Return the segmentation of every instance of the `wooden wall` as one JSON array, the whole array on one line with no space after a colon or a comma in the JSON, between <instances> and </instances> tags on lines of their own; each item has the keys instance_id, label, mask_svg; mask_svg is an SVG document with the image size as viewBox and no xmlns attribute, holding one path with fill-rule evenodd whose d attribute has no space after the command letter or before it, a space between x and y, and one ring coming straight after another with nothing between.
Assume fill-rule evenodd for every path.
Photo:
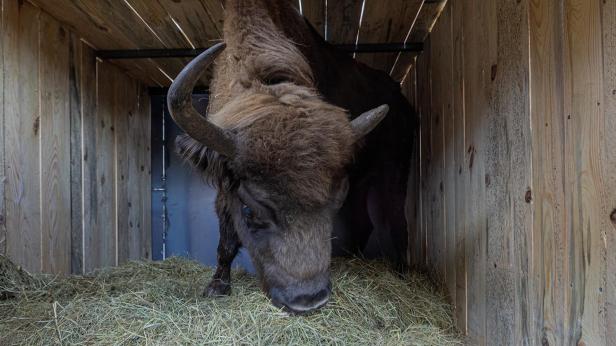
<instances>
[{"instance_id":1,"label":"wooden wall","mask_svg":"<svg viewBox=\"0 0 616 346\"><path fill-rule=\"evenodd\" d=\"M421 115L417 171L412 172L410 191L419 190L417 202L409 201L410 241L409 257L412 265L429 271L436 280L442 282L455 306L459 328L470 336L470 344L616 345L616 0L576 0L554 1L533 0L449 1L402 87Z\"/></svg>"},{"instance_id":2,"label":"wooden wall","mask_svg":"<svg viewBox=\"0 0 616 346\"><path fill-rule=\"evenodd\" d=\"M27 1L2 0L0 43L0 126L3 130L0 142L0 254L5 254L29 271L65 274L86 272L102 266L115 265L130 258L150 257L150 118L148 90L140 83L128 77L112 65L96 59L91 48L65 26Z\"/></svg>"}]
</instances>

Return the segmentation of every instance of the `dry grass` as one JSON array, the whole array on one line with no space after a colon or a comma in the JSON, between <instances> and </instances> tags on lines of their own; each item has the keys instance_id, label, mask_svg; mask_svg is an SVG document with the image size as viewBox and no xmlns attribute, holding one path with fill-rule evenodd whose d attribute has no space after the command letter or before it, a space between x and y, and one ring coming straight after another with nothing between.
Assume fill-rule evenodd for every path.
<instances>
[{"instance_id":1,"label":"dry grass","mask_svg":"<svg viewBox=\"0 0 616 346\"><path fill-rule=\"evenodd\" d=\"M100 271L91 276L63 278L40 275L31 276L17 269L0 256L0 345L21 344L165 344L282 345L456 345L461 343L455 332L451 308L423 275L409 274L402 277L390 271L384 263L358 260L335 261L332 267L333 298L325 308L316 313L302 317L289 316L273 306L257 287L255 278L241 271L235 271L233 278L233 292L230 297L210 299L201 296L202 290L211 274L211 269L189 260L174 258L161 262L132 262L117 268Z\"/></svg>"}]
</instances>

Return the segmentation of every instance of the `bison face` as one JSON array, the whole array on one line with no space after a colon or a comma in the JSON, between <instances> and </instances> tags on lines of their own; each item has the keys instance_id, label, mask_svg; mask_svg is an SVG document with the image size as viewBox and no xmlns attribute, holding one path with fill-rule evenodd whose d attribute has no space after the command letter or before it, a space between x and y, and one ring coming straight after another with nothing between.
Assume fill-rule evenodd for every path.
<instances>
[{"instance_id":1,"label":"bison face","mask_svg":"<svg viewBox=\"0 0 616 346\"><path fill-rule=\"evenodd\" d=\"M350 121L347 112L322 100L307 79L302 82L287 74L271 74L280 68L267 68L273 59L256 58L250 68L228 64L217 71L246 70L242 77L228 79L229 92L219 94L214 92L215 110L205 119L191 106L191 91L200 75L225 45L218 44L195 59L175 79L169 91L168 102L171 114L178 125L192 138L208 148L208 169L213 180L219 181L220 193L225 193L230 215L243 246L246 247L257 270L262 287L276 305L296 313L303 313L323 306L328 300L331 288L328 271L331 253L331 238L334 215L345 199L348 187L345 167L350 162L355 142L375 127L386 115L388 107L384 105L369 111Z\"/></svg>"},{"instance_id":2,"label":"bison face","mask_svg":"<svg viewBox=\"0 0 616 346\"><path fill-rule=\"evenodd\" d=\"M255 266L262 287L275 305L294 313L303 313L319 308L327 302L331 289L329 270L333 216L346 195L347 189L346 178L337 183L328 201L320 205L311 207L299 206L303 204L273 193L277 187L252 182L248 180L241 183L237 189L233 207L233 217L236 230L243 244L247 249Z\"/></svg>"}]
</instances>

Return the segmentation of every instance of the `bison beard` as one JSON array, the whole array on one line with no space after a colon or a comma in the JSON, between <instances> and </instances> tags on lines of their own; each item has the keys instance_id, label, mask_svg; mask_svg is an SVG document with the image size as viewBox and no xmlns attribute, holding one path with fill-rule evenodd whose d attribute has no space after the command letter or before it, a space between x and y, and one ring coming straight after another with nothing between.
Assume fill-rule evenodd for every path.
<instances>
[{"instance_id":1,"label":"bison beard","mask_svg":"<svg viewBox=\"0 0 616 346\"><path fill-rule=\"evenodd\" d=\"M167 98L173 119L188 133L175 141L179 153L205 175L218 191L216 206L220 227L217 269L206 291L210 296L230 293L230 266L240 247L246 248L255 266L262 287L274 304L294 313L302 313L319 308L327 302L331 288L328 273L331 255L351 255L368 250L370 255L387 257L400 264L406 249L406 226L404 207L412 139L416 132L417 120L400 91L399 85L383 73L371 69L338 52L320 38L287 1L229 0L226 5L224 36L225 44L218 44L192 61L174 81ZM207 119L203 118L191 107L190 94L199 76L219 53L210 90L211 97Z\"/></svg>"}]
</instances>

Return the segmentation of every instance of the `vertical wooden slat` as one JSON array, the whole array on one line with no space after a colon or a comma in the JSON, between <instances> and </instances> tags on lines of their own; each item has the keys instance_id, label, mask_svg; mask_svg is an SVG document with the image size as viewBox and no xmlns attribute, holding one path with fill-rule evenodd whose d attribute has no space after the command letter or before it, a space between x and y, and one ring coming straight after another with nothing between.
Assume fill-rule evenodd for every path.
<instances>
[{"instance_id":1,"label":"vertical wooden slat","mask_svg":"<svg viewBox=\"0 0 616 346\"><path fill-rule=\"evenodd\" d=\"M82 274L84 269L83 264L83 208L82 141L82 94L83 90L81 89L82 47L83 44L75 34L71 32L69 40L69 78L70 148L70 183L71 213L71 272L74 274Z\"/></svg>"},{"instance_id":2,"label":"vertical wooden slat","mask_svg":"<svg viewBox=\"0 0 616 346\"><path fill-rule=\"evenodd\" d=\"M94 268L115 265L117 253L116 212L115 203L116 199L115 174L116 167L114 155L115 149L114 136L114 115L115 89L119 86L116 82L116 76L113 65L103 62L97 62L97 104L95 125L96 150L94 154L96 158L96 173L95 177L96 195L97 227L94 231L93 238L94 240L89 249L98 252L97 257L92 258Z\"/></svg>"},{"instance_id":3,"label":"vertical wooden slat","mask_svg":"<svg viewBox=\"0 0 616 346\"><path fill-rule=\"evenodd\" d=\"M448 40L450 36L450 29L447 25L447 18L440 17L445 20L436 26L430 37L431 45L431 59L432 63L431 74L432 83L431 112L431 129L432 139L431 143L432 151L429 175L431 180L430 189L430 200L432 219L430 231L434 240L431 245L430 266L437 282L445 284L446 274L446 228L444 178L445 166L444 143L445 139L444 132L445 113L448 112L447 104L451 99L451 88L450 84L451 72L451 52Z\"/></svg>"},{"instance_id":4,"label":"vertical wooden slat","mask_svg":"<svg viewBox=\"0 0 616 346\"><path fill-rule=\"evenodd\" d=\"M565 127L565 150L567 157L565 177L568 199L566 206L571 239L570 268L572 276L572 305L571 329L576 339L586 345L605 344L605 322L602 303L605 295L600 291L604 285L605 241L601 231L603 215L601 211L606 209L601 198L605 187L602 180L602 173L600 164L601 140L605 134L603 118L604 111L603 98L603 64L601 28L601 13L600 0L570 0L565 2L565 96L567 119Z\"/></svg>"},{"instance_id":5,"label":"vertical wooden slat","mask_svg":"<svg viewBox=\"0 0 616 346\"><path fill-rule=\"evenodd\" d=\"M141 175L140 166L143 159L142 153L145 149L143 146L144 138L143 140L142 119L140 112L139 114L140 90L139 85L133 85L131 89L132 100L126 100L126 106L128 109L128 133L130 133L127 139L128 156L127 159L127 186L128 190L127 197L128 223L128 258L133 259L137 259L142 257L141 248L141 232L142 230L141 217L144 211L142 200L145 191L142 191Z\"/></svg>"},{"instance_id":6,"label":"vertical wooden slat","mask_svg":"<svg viewBox=\"0 0 616 346\"><path fill-rule=\"evenodd\" d=\"M538 285L533 288L544 294L539 302L542 310L534 313L535 321L542 321L542 330L541 341L553 345L566 345L571 344L568 334L569 327L567 318L569 301L565 293L566 280L563 276L566 257L565 247L567 238L565 223L563 172L564 120L563 114L562 37L562 3L534 0L529 2L530 72L530 104L533 135L532 141L533 155L532 165L533 171L532 197L534 209L533 214L533 245L537 256L534 261L533 273Z\"/></svg>"},{"instance_id":7,"label":"vertical wooden slat","mask_svg":"<svg viewBox=\"0 0 616 346\"><path fill-rule=\"evenodd\" d=\"M115 67L111 72L115 74L114 87L113 116L115 147L115 171L113 180L115 184L115 205L117 245L118 264L125 263L129 258L130 246L129 237L129 197L128 193L129 189L128 185L129 169L129 152L135 149L128 146L130 142L128 138L131 134L129 128L130 117L132 112L132 104L137 96L135 82L130 78L122 74Z\"/></svg>"},{"instance_id":8,"label":"vertical wooden slat","mask_svg":"<svg viewBox=\"0 0 616 346\"><path fill-rule=\"evenodd\" d=\"M41 270L41 240L40 157L39 153L40 147L39 88L39 10L27 2L3 1L3 17L4 69L11 72L5 75L5 113L6 193L7 254L16 263L29 271L37 272Z\"/></svg>"},{"instance_id":9,"label":"vertical wooden slat","mask_svg":"<svg viewBox=\"0 0 616 346\"><path fill-rule=\"evenodd\" d=\"M469 179L466 183L466 232L465 255L467 271L468 328L473 344L486 345L486 295L487 226L485 176L486 143L484 125L489 120L490 71L495 62L495 46L496 28L495 3L474 0L464 2L463 13L463 29L464 43L463 48L465 72L464 71L465 137L467 141L467 165L462 168L468 170Z\"/></svg>"},{"instance_id":10,"label":"vertical wooden slat","mask_svg":"<svg viewBox=\"0 0 616 346\"><path fill-rule=\"evenodd\" d=\"M92 49L82 43L80 89L81 110L82 118L82 166L83 181L82 185L83 203L83 250L84 254L83 261L84 272L89 272L100 266L98 240L98 212L97 165L97 141L96 137L98 124L96 111L97 95L97 62Z\"/></svg>"},{"instance_id":11,"label":"vertical wooden slat","mask_svg":"<svg viewBox=\"0 0 616 346\"><path fill-rule=\"evenodd\" d=\"M40 35L45 38L40 41L39 78L40 110L41 172L41 195L42 257L42 271L51 273L69 274L71 270L70 251L71 253L70 176L70 144L69 83L69 33L55 20L43 12L40 17Z\"/></svg>"},{"instance_id":12,"label":"vertical wooden slat","mask_svg":"<svg viewBox=\"0 0 616 346\"><path fill-rule=\"evenodd\" d=\"M444 162L443 179L444 237L444 239L445 281L450 300L455 307L456 301L456 243L457 221L455 217L455 204L456 200L455 181L456 174L455 163L455 114L453 111L453 72L453 45L452 16L451 5L445 7L437 22L442 27L443 55L442 61L443 81L443 155Z\"/></svg>"},{"instance_id":13,"label":"vertical wooden slat","mask_svg":"<svg viewBox=\"0 0 616 346\"><path fill-rule=\"evenodd\" d=\"M429 252L428 254L429 228L430 224L431 226L429 188L429 168L431 160L431 151L430 140L431 136L430 127L431 82L430 75L430 39L426 40L423 53L417 57L417 64L418 104L417 108L420 118L420 181L421 179L420 189L422 224L420 239L421 247L421 269L427 269Z\"/></svg>"},{"instance_id":14,"label":"vertical wooden slat","mask_svg":"<svg viewBox=\"0 0 616 346\"><path fill-rule=\"evenodd\" d=\"M507 344L540 344L535 323L540 291L534 288L538 286L533 267L537 256L531 253L534 240L532 214L532 143L529 107L528 54L529 39L528 28L528 1L495 1L495 12L489 13L491 25L495 25L495 32L490 41L496 43L496 60L492 60L492 65L485 66L490 90L490 113L484 126L486 210L487 214L487 262L485 266L486 296L487 340L500 340Z\"/></svg>"},{"instance_id":15,"label":"vertical wooden slat","mask_svg":"<svg viewBox=\"0 0 616 346\"><path fill-rule=\"evenodd\" d=\"M602 217L606 224L604 230L607 241L606 286L602 289L606 296L604 311L606 311L605 321L606 331L606 344L616 344L616 258L614 254L616 250L616 142L616 117L616 1L605 1L602 3L603 47L604 110L603 121L604 133L602 147L602 162L605 187L603 190L606 195L606 210Z\"/></svg>"},{"instance_id":16,"label":"vertical wooden slat","mask_svg":"<svg viewBox=\"0 0 616 346\"><path fill-rule=\"evenodd\" d=\"M4 64L4 35L3 33L5 29L4 22L4 17L2 7L3 0L0 0L0 28L3 30L0 33L0 255L6 255L6 219L5 196L6 171L5 148L5 116L4 93L4 81L5 77Z\"/></svg>"},{"instance_id":17,"label":"vertical wooden slat","mask_svg":"<svg viewBox=\"0 0 616 346\"><path fill-rule=\"evenodd\" d=\"M140 257L151 259L151 250L152 246L151 231L151 151L151 121L150 98L146 87L140 85L138 96L138 107L136 116L138 117L140 151L139 149L139 164L138 169L139 173L140 195L139 203L141 204L140 225L137 223L137 229L140 233L140 246L141 248Z\"/></svg>"},{"instance_id":18,"label":"vertical wooden slat","mask_svg":"<svg viewBox=\"0 0 616 346\"><path fill-rule=\"evenodd\" d=\"M463 26L463 21L462 2L450 2L452 21L452 94L454 121L453 127L454 133L454 145L455 204L455 242L456 299L455 306L457 325L462 334L467 332L467 286L465 250L466 229L465 214L466 202L466 184L469 179L465 154L467 146L465 139L464 81L463 38L462 34Z\"/></svg>"}]
</instances>

